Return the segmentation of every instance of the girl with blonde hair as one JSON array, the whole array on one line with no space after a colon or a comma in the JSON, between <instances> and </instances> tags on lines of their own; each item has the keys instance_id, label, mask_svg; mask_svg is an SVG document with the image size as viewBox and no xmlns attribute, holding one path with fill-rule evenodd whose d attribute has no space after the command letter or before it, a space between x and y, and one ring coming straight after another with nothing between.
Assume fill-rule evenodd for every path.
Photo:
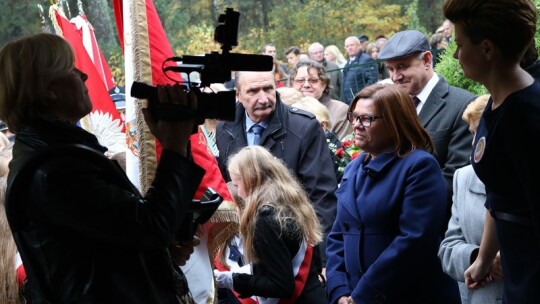
<instances>
[{"instance_id":1,"label":"girl with blonde hair","mask_svg":"<svg viewBox=\"0 0 540 304\"><path fill-rule=\"evenodd\" d=\"M328 303L325 291L318 279L318 258L314 246L321 242L322 236L320 223L304 189L280 159L273 157L269 151L260 146L246 146L228 160L228 169L233 183L238 189L238 194L245 202L245 207L240 220L240 235L242 239L246 261L252 264L252 274L215 271L218 286L232 289L243 297L257 296L260 304L285 299L292 303ZM304 284L295 284L298 280Z\"/></svg>"}]
</instances>

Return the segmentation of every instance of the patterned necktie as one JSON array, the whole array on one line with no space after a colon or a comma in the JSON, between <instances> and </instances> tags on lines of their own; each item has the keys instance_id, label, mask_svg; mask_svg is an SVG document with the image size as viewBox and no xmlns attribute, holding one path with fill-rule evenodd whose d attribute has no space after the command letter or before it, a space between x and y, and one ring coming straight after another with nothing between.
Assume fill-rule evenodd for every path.
<instances>
[{"instance_id":1,"label":"patterned necktie","mask_svg":"<svg viewBox=\"0 0 540 304\"><path fill-rule=\"evenodd\" d=\"M251 129L254 135L253 143L254 145L258 145L260 141L261 133L262 133L264 129L265 128L257 124L256 124L252 126Z\"/></svg>"}]
</instances>

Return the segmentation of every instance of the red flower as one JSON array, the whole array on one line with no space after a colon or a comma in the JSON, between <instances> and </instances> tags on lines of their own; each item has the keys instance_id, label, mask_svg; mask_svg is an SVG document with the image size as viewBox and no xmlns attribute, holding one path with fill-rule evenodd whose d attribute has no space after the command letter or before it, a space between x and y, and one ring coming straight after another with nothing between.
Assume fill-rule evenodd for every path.
<instances>
[{"instance_id":1,"label":"red flower","mask_svg":"<svg viewBox=\"0 0 540 304\"><path fill-rule=\"evenodd\" d=\"M352 144L352 140L347 140L342 142L342 146L343 148L347 148L351 146Z\"/></svg>"},{"instance_id":2,"label":"red flower","mask_svg":"<svg viewBox=\"0 0 540 304\"><path fill-rule=\"evenodd\" d=\"M354 144L354 140L351 139L343 141L340 148L335 144L331 143L327 138L328 145L333 154L332 158L334 165L338 182L340 182L344 172L345 168L349 162L355 159L361 154L361 150Z\"/></svg>"}]
</instances>

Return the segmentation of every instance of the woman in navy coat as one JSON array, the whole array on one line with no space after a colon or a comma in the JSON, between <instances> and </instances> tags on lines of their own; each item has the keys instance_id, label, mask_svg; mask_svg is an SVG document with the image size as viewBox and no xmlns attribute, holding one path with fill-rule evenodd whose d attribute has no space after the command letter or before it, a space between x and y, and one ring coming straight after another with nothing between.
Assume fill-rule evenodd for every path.
<instances>
[{"instance_id":1,"label":"woman in navy coat","mask_svg":"<svg viewBox=\"0 0 540 304\"><path fill-rule=\"evenodd\" d=\"M445 223L446 197L445 183L439 166L432 154L434 150L432 140L419 121L411 97L396 85L376 84L363 89L352 102L348 116L353 126L355 144L364 151L361 156L350 163L345 171L340 188L336 192L338 199L337 217L327 242L327 287L330 303L461 303L457 283L444 273L436 254L440 243L440 232Z\"/></svg>"}]
</instances>

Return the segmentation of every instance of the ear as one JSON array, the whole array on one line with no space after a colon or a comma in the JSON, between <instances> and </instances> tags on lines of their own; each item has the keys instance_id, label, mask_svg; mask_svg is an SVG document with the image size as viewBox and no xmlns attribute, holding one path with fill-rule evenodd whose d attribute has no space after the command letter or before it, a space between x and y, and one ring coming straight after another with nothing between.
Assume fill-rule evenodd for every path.
<instances>
[{"instance_id":1,"label":"ear","mask_svg":"<svg viewBox=\"0 0 540 304\"><path fill-rule=\"evenodd\" d=\"M483 55L485 56L486 60L492 60L494 57L497 49L493 41L486 39L484 39L481 43L481 50Z\"/></svg>"},{"instance_id":2,"label":"ear","mask_svg":"<svg viewBox=\"0 0 540 304\"><path fill-rule=\"evenodd\" d=\"M433 53L432 55L431 51L426 51L423 56L424 66L427 68L432 67L432 63Z\"/></svg>"}]
</instances>

